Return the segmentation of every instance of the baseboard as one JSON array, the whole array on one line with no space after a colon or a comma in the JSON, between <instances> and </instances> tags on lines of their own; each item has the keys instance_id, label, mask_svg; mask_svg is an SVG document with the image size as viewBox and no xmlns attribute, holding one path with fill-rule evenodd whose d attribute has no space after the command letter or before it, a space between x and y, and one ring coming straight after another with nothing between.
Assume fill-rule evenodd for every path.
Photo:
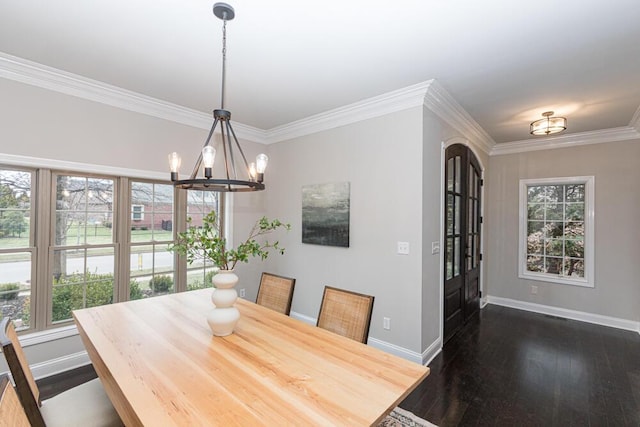
<instances>
[{"instance_id":1,"label":"baseboard","mask_svg":"<svg viewBox=\"0 0 640 427\"><path fill-rule=\"evenodd\" d=\"M422 364L422 356L421 354L396 345L371 337L369 337L368 341L368 345L388 353L402 358L416 363Z\"/></svg>"},{"instance_id":2,"label":"baseboard","mask_svg":"<svg viewBox=\"0 0 640 427\"><path fill-rule=\"evenodd\" d=\"M90 364L91 362L86 351L75 353L32 365L31 366L31 370L36 380L43 378Z\"/></svg>"},{"instance_id":3,"label":"baseboard","mask_svg":"<svg viewBox=\"0 0 640 427\"><path fill-rule=\"evenodd\" d=\"M433 343L421 354L396 345L381 340L373 337L369 337L368 342L370 346L410 361L424 365L430 362L439 352L441 348L441 341L439 338ZM290 316L291 317L311 325L316 325L316 319L296 312L291 311Z\"/></svg>"},{"instance_id":4,"label":"baseboard","mask_svg":"<svg viewBox=\"0 0 640 427\"><path fill-rule=\"evenodd\" d=\"M290 317L301 321L308 324L315 326L317 322L316 323L316 319L299 313L291 311L290 313Z\"/></svg>"},{"instance_id":5,"label":"baseboard","mask_svg":"<svg viewBox=\"0 0 640 427\"><path fill-rule=\"evenodd\" d=\"M491 304L512 308L543 314L551 315L569 319L621 329L633 331L640 334L640 322L601 315L539 304L521 301L507 298L488 296L486 301Z\"/></svg>"},{"instance_id":6,"label":"baseboard","mask_svg":"<svg viewBox=\"0 0 640 427\"><path fill-rule=\"evenodd\" d=\"M422 364L426 366L430 364L433 359L442 351L442 340L439 336L422 354Z\"/></svg>"}]
</instances>

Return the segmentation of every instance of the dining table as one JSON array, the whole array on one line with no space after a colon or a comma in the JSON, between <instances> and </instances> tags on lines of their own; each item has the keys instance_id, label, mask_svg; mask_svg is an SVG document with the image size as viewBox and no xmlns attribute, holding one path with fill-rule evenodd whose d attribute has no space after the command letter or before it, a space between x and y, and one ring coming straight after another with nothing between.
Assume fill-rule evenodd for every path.
<instances>
[{"instance_id":1,"label":"dining table","mask_svg":"<svg viewBox=\"0 0 640 427\"><path fill-rule=\"evenodd\" d=\"M233 333L224 337L213 336L205 317L213 307L210 297L213 289L202 289L82 309L73 311L74 320L92 363L110 399L126 426L361 426L378 425L429 373L429 368L298 320L243 299L235 303L241 315Z\"/></svg>"}]
</instances>

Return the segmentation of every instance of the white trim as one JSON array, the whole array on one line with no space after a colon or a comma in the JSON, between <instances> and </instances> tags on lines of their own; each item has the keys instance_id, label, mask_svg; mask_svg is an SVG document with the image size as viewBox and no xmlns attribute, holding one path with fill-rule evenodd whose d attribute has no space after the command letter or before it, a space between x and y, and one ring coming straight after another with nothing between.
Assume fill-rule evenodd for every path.
<instances>
[{"instance_id":1,"label":"white trim","mask_svg":"<svg viewBox=\"0 0 640 427\"><path fill-rule=\"evenodd\" d=\"M418 353L396 345L371 337L368 337L368 345L372 347L413 362L422 364L423 359L422 354Z\"/></svg>"},{"instance_id":2,"label":"white trim","mask_svg":"<svg viewBox=\"0 0 640 427\"><path fill-rule=\"evenodd\" d=\"M267 139L269 143L279 142L327 130L404 110L422 105L426 94L429 91L434 81L430 80L344 106L321 113L267 130Z\"/></svg>"},{"instance_id":3,"label":"white trim","mask_svg":"<svg viewBox=\"0 0 640 427\"><path fill-rule=\"evenodd\" d=\"M82 173L94 173L112 176L126 176L132 178L136 178L169 181L168 172L161 173L150 171L100 165L57 160L7 154L0 153L0 164L11 166L54 169L55 170L70 171Z\"/></svg>"},{"instance_id":4,"label":"white trim","mask_svg":"<svg viewBox=\"0 0 640 427\"><path fill-rule=\"evenodd\" d=\"M259 143L268 144L283 141L310 134L420 106L425 106L433 111L450 125L476 144L483 151L489 153L495 143L490 137L440 84L433 79L386 93L266 130L234 122L234 129L239 138ZM0 52L0 77L138 113L147 115L206 130L210 129L212 122L211 114L195 110L111 85L21 58Z\"/></svg>"},{"instance_id":5,"label":"white trim","mask_svg":"<svg viewBox=\"0 0 640 427\"><path fill-rule=\"evenodd\" d=\"M640 322L574 310L522 301L506 298L491 296L487 296L488 303L501 306L554 316L610 327L637 332L640 334Z\"/></svg>"},{"instance_id":6,"label":"white trim","mask_svg":"<svg viewBox=\"0 0 640 427\"><path fill-rule=\"evenodd\" d=\"M39 379L51 376L87 365L91 364L91 361L86 351L75 353L46 361L41 363L35 364L30 366L32 372L35 379Z\"/></svg>"},{"instance_id":7,"label":"white trim","mask_svg":"<svg viewBox=\"0 0 640 427\"><path fill-rule=\"evenodd\" d=\"M198 128L209 130L213 122L212 113L208 114L111 85L21 58L0 52L0 77L58 92L122 109L151 116ZM255 142L266 143L265 132L257 128L234 122L234 131L240 138Z\"/></svg>"},{"instance_id":8,"label":"white trim","mask_svg":"<svg viewBox=\"0 0 640 427\"><path fill-rule=\"evenodd\" d=\"M436 80L432 80L424 99L424 106L428 108L465 137L482 151L488 154L492 151L496 144L492 138Z\"/></svg>"},{"instance_id":9,"label":"white trim","mask_svg":"<svg viewBox=\"0 0 640 427\"><path fill-rule=\"evenodd\" d=\"M562 148L566 148L594 144L625 141L631 140L640 139L640 113L636 112L638 117L634 116L635 124L635 128L631 126L607 129L542 138L534 138L523 140L496 144L489 154L493 156Z\"/></svg>"},{"instance_id":10,"label":"white trim","mask_svg":"<svg viewBox=\"0 0 640 427\"><path fill-rule=\"evenodd\" d=\"M78 335L77 327L74 325L69 325L51 329L21 335L19 337L20 343L23 348L65 338Z\"/></svg>"},{"instance_id":11,"label":"white trim","mask_svg":"<svg viewBox=\"0 0 640 427\"><path fill-rule=\"evenodd\" d=\"M594 241L595 203L595 176L579 176L577 177L566 177L531 179L521 179L519 183L519 223L518 278L533 280L594 288L595 284L595 245ZM585 210L584 227L585 231L584 240L584 261L585 267L584 278L562 277L544 273L531 272L526 270L527 238L527 198L527 187L533 185L557 185L571 184L585 184Z\"/></svg>"},{"instance_id":12,"label":"white trim","mask_svg":"<svg viewBox=\"0 0 640 427\"><path fill-rule=\"evenodd\" d=\"M423 365L428 366L437 355L441 353L442 349L442 339L438 338L429 346L423 351L422 356L422 360L421 364Z\"/></svg>"},{"instance_id":13,"label":"white trim","mask_svg":"<svg viewBox=\"0 0 640 427\"><path fill-rule=\"evenodd\" d=\"M315 318L310 317L297 312L291 311L290 313L290 317L301 321L310 325L315 326L317 322Z\"/></svg>"},{"instance_id":14,"label":"white trim","mask_svg":"<svg viewBox=\"0 0 640 427\"><path fill-rule=\"evenodd\" d=\"M640 133L640 105L635 112L629 124L629 126L633 128L638 132Z\"/></svg>"}]
</instances>

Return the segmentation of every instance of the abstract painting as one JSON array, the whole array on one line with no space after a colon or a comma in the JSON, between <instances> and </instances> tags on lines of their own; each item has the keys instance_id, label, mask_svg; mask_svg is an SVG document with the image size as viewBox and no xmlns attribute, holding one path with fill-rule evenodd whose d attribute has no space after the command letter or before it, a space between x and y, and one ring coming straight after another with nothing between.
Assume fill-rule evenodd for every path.
<instances>
[{"instance_id":1,"label":"abstract painting","mask_svg":"<svg viewBox=\"0 0 640 427\"><path fill-rule=\"evenodd\" d=\"M350 188L349 182L308 185L302 187L302 242L313 244L343 247L349 247Z\"/></svg>"}]
</instances>

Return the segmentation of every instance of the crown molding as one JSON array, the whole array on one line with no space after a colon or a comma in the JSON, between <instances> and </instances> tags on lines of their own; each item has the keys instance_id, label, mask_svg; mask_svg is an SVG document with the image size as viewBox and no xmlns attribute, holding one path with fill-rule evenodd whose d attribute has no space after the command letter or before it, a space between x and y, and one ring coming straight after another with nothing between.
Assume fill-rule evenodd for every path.
<instances>
[{"instance_id":1,"label":"crown molding","mask_svg":"<svg viewBox=\"0 0 640 427\"><path fill-rule=\"evenodd\" d=\"M562 135L563 136L530 139L496 144L490 152L490 156L511 154L536 151L572 147L602 143L626 141L640 139L640 132L634 127L626 126L616 128Z\"/></svg>"},{"instance_id":2,"label":"crown molding","mask_svg":"<svg viewBox=\"0 0 640 427\"><path fill-rule=\"evenodd\" d=\"M489 135L440 84L436 80L432 80L424 99L424 105L446 122L472 143L487 154L491 152L496 143Z\"/></svg>"},{"instance_id":3,"label":"crown molding","mask_svg":"<svg viewBox=\"0 0 640 427\"><path fill-rule=\"evenodd\" d=\"M167 180L168 173L164 172L158 172L109 166L96 164L89 164L63 160L49 159L27 156L0 153L0 163L4 165L52 169L91 173L96 173L114 176L125 176L135 178L159 180Z\"/></svg>"},{"instance_id":4,"label":"crown molding","mask_svg":"<svg viewBox=\"0 0 640 427\"><path fill-rule=\"evenodd\" d=\"M481 149L489 153L495 143L487 134L446 91L443 87L434 80L430 80L331 110L267 130L263 130L236 122L233 125L238 138L264 144L274 143L342 126L419 106L426 106ZM174 104L41 64L0 52L0 77L58 92L122 109L155 117L206 130L210 129L212 122L211 115Z\"/></svg>"},{"instance_id":5,"label":"crown molding","mask_svg":"<svg viewBox=\"0 0 640 427\"><path fill-rule=\"evenodd\" d=\"M636 131L640 132L640 106L639 106L632 118L629 124L629 126L636 129Z\"/></svg>"},{"instance_id":6,"label":"crown molding","mask_svg":"<svg viewBox=\"0 0 640 427\"><path fill-rule=\"evenodd\" d=\"M213 122L212 115L157 99L68 72L60 70L0 52L0 77L85 99L122 109L151 116L202 129L209 130ZM266 143L264 131L253 127L234 122L234 130L239 138L261 143Z\"/></svg>"},{"instance_id":7,"label":"crown molding","mask_svg":"<svg viewBox=\"0 0 640 427\"><path fill-rule=\"evenodd\" d=\"M344 106L321 113L267 130L267 143L275 143L350 124L365 120L382 116L422 105L424 97L433 80L423 82Z\"/></svg>"}]
</instances>

